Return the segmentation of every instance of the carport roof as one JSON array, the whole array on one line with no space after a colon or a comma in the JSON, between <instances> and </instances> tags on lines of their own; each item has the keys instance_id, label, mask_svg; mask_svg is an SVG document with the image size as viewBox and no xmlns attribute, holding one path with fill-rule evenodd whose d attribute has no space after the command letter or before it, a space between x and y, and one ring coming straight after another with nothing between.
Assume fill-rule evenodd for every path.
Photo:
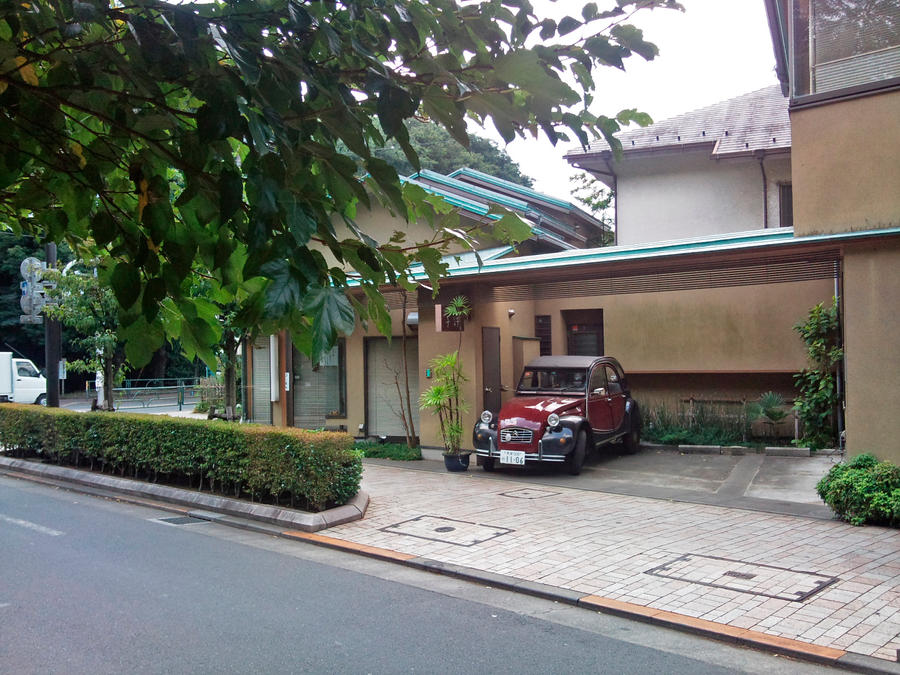
<instances>
[{"instance_id":1,"label":"carport roof","mask_svg":"<svg viewBox=\"0 0 900 675\"><path fill-rule=\"evenodd\" d=\"M790 247L824 243L833 243L879 237L900 235L900 227L822 235L795 237L792 228L784 228L750 231L710 237L675 240L635 246L620 246L564 251L547 254L486 260L480 266L476 263L456 265L448 271L448 278L469 278L518 272L531 274L540 270L564 270L592 264L646 261L699 254L762 251L779 247ZM413 274L415 279L424 279L426 275L422 272Z\"/></svg>"}]
</instances>

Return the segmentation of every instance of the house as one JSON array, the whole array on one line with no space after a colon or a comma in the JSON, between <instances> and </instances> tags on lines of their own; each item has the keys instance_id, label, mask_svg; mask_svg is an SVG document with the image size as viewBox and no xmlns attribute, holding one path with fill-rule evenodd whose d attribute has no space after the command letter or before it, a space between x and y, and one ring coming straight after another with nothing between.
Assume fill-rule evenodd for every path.
<instances>
[{"instance_id":1,"label":"house","mask_svg":"<svg viewBox=\"0 0 900 675\"><path fill-rule=\"evenodd\" d=\"M317 364L291 346L289 335L263 336L245 349L247 418L252 421L312 428L333 427L368 436L401 437L404 433L396 401L406 388L406 374L400 365L407 359L411 400L418 402L419 378L436 351L420 348L421 323L427 322L434 331L433 317L421 317L416 294L406 297L397 289L385 289L384 296L393 318L393 339L389 340L372 328L364 330L362 326L341 341ZM425 170L405 179L455 207L463 230L478 229L498 217L493 211L496 206L516 213L531 226L532 236L515 248L480 236L478 256L458 246L445 257L451 269L468 269L501 257L522 254L551 254L584 248L608 236L609 226L568 201L555 198L472 169L463 168L448 176ZM428 223L408 223L377 206L358 218L364 222L366 233L378 241L387 241L395 231L405 231L408 241L424 241L435 235ZM418 410L413 411L414 421L418 427ZM404 347L403 328L408 332ZM429 300L429 309L433 312L434 302Z\"/></svg>"},{"instance_id":2,"label":"house","mask_svg":"<svg viewBox=\"0 0 900 675\"><path fill-rule=\"evenodd\" d=\"M900 305L900 27L900 5L893 3L866 4L820 0L765 0L776 60L776 72L790 104L794 238L809 242L823 236L843 237L839 250L841 267L840 284L844 353L846 446L851 453L869 451L900 464Z\"/></svg>"},{"instance_id":3,"label":"house","mask_svg":"<svg viewBox=\"0 0 900 675\"><path fill-rule=\"evenodd\" d=\"M791 135L787 101L776 84L769 87L640 128L626 130L616 135L622 146L622 155L617 159L604 139L595 142L585 149L574 149L565 156L571 164L592 174L616 193L616 243L623 245L643 244L667 240L791 226Z\"/></svg>"},{"instance_id":4,"label":"house","mask_svg":"<svg viewBox=\"0 0 900 675\"><path fill-rule=\"evenodd\" d=\"M403 326L407 326L407 359L413 396L427 385L429 359L458 347L469 378L463 394L470 407L467 424L511 395L523 363L539 354L614 354L626 367L639 400L740 402L772 389L793 396L793 375L806 365L805 348L792 328L815 304L841 297L845 344L846 440L851 453L867 450L900 461L900 422L892 412L900 409L900 316L900 151L900 75L891 59L897 44L841 63L795 64L788 56L809 50L789 39L810 33L802 9L810 3L770 1L768 6L780 75L791 96L773 87L620 135L625 149L618 160L603 143L569 153L568 161L592 171L617 191L617 246L592 249L591 221L565 202L464 169L446 177L423 172L410 179L455 205L464 219L489 219L491 202L513 209L532 223L534 236L518 253L486 241L480 264L471 253L455 256L437 298L423 287L413 299L385 288L394 328L392 342L359 326L321 363L304 365L285 335L262 340L251 352L252 392L260 400L249 405L252 420L341 427L363 436L401 436L397 405ZM441 321L441 307L458 293L468 296L475 310L461 331ZM415 426L424 446L439 446L437 421L424 415ZM305 417L320 390L327 401ZM844 75L852 84L837 86Z\"/></svg>"}]
</instances>

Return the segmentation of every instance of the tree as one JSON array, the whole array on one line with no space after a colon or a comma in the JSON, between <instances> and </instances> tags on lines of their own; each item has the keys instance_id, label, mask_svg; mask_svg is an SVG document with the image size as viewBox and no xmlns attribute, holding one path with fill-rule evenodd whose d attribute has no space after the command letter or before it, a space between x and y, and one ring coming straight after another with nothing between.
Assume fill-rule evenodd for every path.
<instances>
[{"instance_id":1,"label":"tree","mask_svg":"<svg viewBox=\"0 0 900 675\"><path fill-rule=\"evenodd\" d=\"M570 183L573 187L572 193L576 200L580 202L596 217L611 229L602 232L596 240L588 242L589 246L599 247L613 245L615 241L615 220L614 213L610 213L615 199L615 192L607 188L597 179L586 172L582 171L577 173L570 178Z\"/></svg>"},{"instance_id":2,"label":"tree","mask_svg":"<svg viewBox=\"0 0 900 675\"><path fill-rule=\"evenodd\" d=\"M54 283L55 287L47 292L52 302L45 305L43 313L73 330L75 334L71 339L72 344L87 356L67 363L67 367L75 372L102 372L104 377L104 401L97 401L99 407L110 411L114 410L113 386L125 362L125 354L117 335L119 306L111 289L91 273L62 273L58 270L46 270L43 278Z\"/></svg>"},{"instance_id":3,"label":"tree","mask_svg":"<svg viewBox=\"0 0 900 675\"><path fill-rule=\"evenodd\" d=\"M469 148L460 145L446 129L434 123L412 119L408 124L409 141L419 158L421 168L446 174L463 167L468 167L529 187L533 186L533 180L524 174L504 149L499 148L492 140L469 134ZM417 172L396 140L390 140L384 147L374 149L373 154L391 165L399 174L407 176Z\"/></svg>"},{"instance_id":4,"label":"tree","mask_svg":"<svg viewBox=\"0 0 900 675\"><path fill-rule=\"evenodd\" d=\"M458 142L467 146L466 117L493 124L505 141L542 131L553 143L602 136L616 149L615 130L637 117L631 109L610 117L590 113L597 68L622 66L632 53L651 60L658 52L627 19L639 8L678 7L672 0L616 0L607 11L589 2L578 18L540 19L526 0L460 3L455 0L363 0L346 3L282 0L188 3L147 0L123 4L101 0L3 3L0 8L0 220L15 230L68 241L82 258L101 258L100 278L111 287L121 308L119 333L134 366L144 364L166 339L161 308L187 348L213 364L220 318L189 291L195 267L237 299L241 285L256 278L263 282L242 301L233 321L242 327L289 328L301 349L315 356L324 353L341 333L352 330L356 313L384 328L388 311L377 287L391 283L413 289L405 273L411 263L420 261L435 285L446 268L439 260L449 241L470 238L458 228L458 217L416 185L401 185L395 170L372 152L394 138L414 168L420 167L405 121L422 115L444 126ZM436 232L428 242L373 241L355 221L358 210L379 202L405 218L428 218ZM494 235L515 242L529 233L517 217L507 213L494 222ZM369 299L364 304L347 295L350 269ZM344 222L354 236L338 241L334 222ZM322 250L328 249L340 264L331 265Z\"/></svg>"}]
</instances>

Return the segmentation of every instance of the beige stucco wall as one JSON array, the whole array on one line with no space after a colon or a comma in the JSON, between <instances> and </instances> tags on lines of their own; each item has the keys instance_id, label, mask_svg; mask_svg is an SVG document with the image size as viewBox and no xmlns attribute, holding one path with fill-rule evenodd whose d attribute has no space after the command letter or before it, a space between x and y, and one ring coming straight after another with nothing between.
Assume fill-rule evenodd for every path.
<instances>
[{"instance_id":1,"label":"beige stucco wall","mask_svg":"<svg viewBox=\"0 0 900 675\"><path fill-rule=\"evenodd\" d=\"M768 190L768 223L764 226L763 185L759 162L753 158L715 160L709 158L709 149L662 156L655 155L642 158L627 158L615 166L618 194L617 219L617 244L625 245L760 229L779 226L778 184L791 181L791 159L782 155L765 157L764 161Z\"/></svg>"},{"instance_id":2,"label":"beige stucco wall","mask_svg":"<svg viewBox=\"0 0 900 675\"><path fill-rule=\"evenodd\" d=\"M706 371L779 372L795 372L804 366L805 353L802 344L791 328L817 303L830 298L833 292L830 279L790 283L606 296L539 302L536 308L537 314L551 314L554 353L565 353L565 328L560 309L603 309L605 351L619 359L626 371L643 372L702 372Z\"/></svg>"},{"instance_id":3,"label":"beige stucco wall","mask_svg":"<svg viewBox=\"0 0 900 675\"><path fill-rule=\"evenodd\" d=\"M494 325L501 330L500 364L503 401L512 396L520 373L516 372L516 336L533 336L535 314L549 314L552 318L553 353L566 354L565 333L562 309L604 309L605 352L619 359L627 371L637 373L654 399L696 396L702 398L752 398L771 388L791 397L790 378L805 365L805 348L792 328L817 303L829 300L834 290L831 279L791 283L554 300L499 302L477 304L463 334L462 360L469 378L464 388L464 399L470 404L464 427L469 430L483 407L481 327ZM434 312L420 307L420 368L431 356L456 349L458 333L434 333ZM421 422L422 444L439 447L437 420L423 415ZM664 374L688 374L681 379ZM464 434L464 446L470 447L468 435ZM423 390L428 381L421 377Z\"/></svg>"},{"instance_id":4,"label":"beige stucco wall","mask_svg":"<svg viewBox=\"0 0 900 675\"><path fill-rule=\"evenodd\" d=\"M795 232L797 236L900 226L900 100L900 90L851 100L791 111L793 146L793 185Z\"/></svg>"},{"instance_id":5,"label":"beige stucco wall","mask_svg":"<svg viewBox=\"0 0 900 675\"><path fill-rule=\"evenodd\" d=\"M844 296L843 300L846 380L846 440L849 453L872 452L881 458L900 463L900 242L848 246L845 251L844 268Z\"/></svg>"}]
</instances>

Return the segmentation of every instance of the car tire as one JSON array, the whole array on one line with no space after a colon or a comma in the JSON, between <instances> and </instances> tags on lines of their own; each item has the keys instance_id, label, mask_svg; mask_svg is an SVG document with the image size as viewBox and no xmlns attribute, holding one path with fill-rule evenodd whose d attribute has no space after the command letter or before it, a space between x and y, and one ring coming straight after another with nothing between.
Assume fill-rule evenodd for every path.
<instances>
[{"instance_id":1,"label":"car tire","mask_svg":"<svg viewBox=\"0 0 900 675\"><path fill-rule=\"evenodd\" d=\"M580 475L585 459L587 440L587 435L584 430L580 430L576 442L575 447L568 457L568 470L571 475Z\"/></svg>"},{"instance_id":2,"label":"car tire","mask_svg":"<svg viewBox=\"0 0 900 675\"><path fill-rule=\"evenodd\" d=\"M36 399L35 404L40 405L46 407L47 405L47 398L46 394L42 394Z\"/></svg>"},{"instance_id":3,"label":"car tire","mask_svg":"<svg viewBox=\"0 0 900 675\"><path fill-rule=\"evenodd\" d=\"M635 453L638 451L640 443L640 427L634 424L632 419L629 424L629 430L623 439L623 445L626 453L631 454Z\"/></svg>"},{"instance_id":4,"label":"car tire","mask_svg":"<svg viewBox=\"0 0 900 675\"><path fill-rule=\"evenodd\" d=\"M485 458L482 465L485 472L493 472L495 468L495 458Z\"/></svg>"}]
</instances>

